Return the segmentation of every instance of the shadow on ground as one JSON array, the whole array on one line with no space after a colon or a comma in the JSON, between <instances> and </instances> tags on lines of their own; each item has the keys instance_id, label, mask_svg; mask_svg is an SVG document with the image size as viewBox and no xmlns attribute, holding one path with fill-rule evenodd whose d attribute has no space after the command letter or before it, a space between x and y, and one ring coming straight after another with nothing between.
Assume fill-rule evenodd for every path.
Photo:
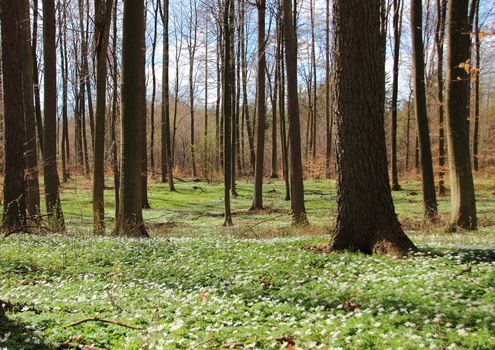
<instances>
[{"instance_id":1,"label":"shadow on ground","mask_svg":"<svg viewBox=\"0 0 495 350\"><path fill-rule=\"evenodd\" d=\"M431 257L437 256L441 256L450 255L458 258L461 263L475 264L482 263L488 263L495 262L495 250L489 249L465 248L458 248L454 247L445 249L440 249L428 247L423 248L419 251Z\"/></svg>"},{"instance_id":2,"label":"shadow on ground","mask_svg":"<svg viewBox=\"0 0 495 350\"><path fill-rule=\"evenodd\" d=\"M28 329L25 325L17 323L9 319L4 317L0 313L0 348L3 348L11 350L18 350L22 349L29 350L48 350L53 348L43 343L39 336L35 335L32 330Z\"/></svg>"}]
</instances>

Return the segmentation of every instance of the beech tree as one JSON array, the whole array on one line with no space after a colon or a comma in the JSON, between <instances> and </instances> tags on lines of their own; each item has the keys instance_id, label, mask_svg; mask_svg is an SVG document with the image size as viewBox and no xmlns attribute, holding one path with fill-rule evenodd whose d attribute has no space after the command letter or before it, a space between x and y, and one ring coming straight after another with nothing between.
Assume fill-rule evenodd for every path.
<instances>
[{"instance_id":1,"label":"beech tree","mask_svg":"<svg viewBox=\"0 0 495 350\"><path fill-rule=\"evenodd\" d=\"M43 144L44 183L45 189L46 208L48 213L49 220L53 230L58 231L64 231L65 227L59 192L59 180L57 166L56 136L57 124L57 99L56 88L57 84L56 63L56 43L55 10L54 0L43 0L43 49L44 71L44 83Z\"/></svg>"},{"instance_id":2,"label":"beech tree","mask_svg":"<svg viewBox=\"0 0 495 350\"><path fill-rule=\"evenodd\" d=\"M97 82L96 112L95 117L94 159L93 176L93 229L95 234L104 234L104 153L106 105L107 69L107 55L109 40L110 23L113 4L113 0L95 0L95 47L97 66L96 82Z\"/></svg>"},{"instance_id":3,"label":"beech tree","mask_svg":"<svg viewBox=\"0 0 495 350\"><path fill-rule=\"evenodd\" d=\"M222 97L223 127L224 135L223 139L224 163L224 201L225 217L224 226L233 226L232 220L230 196L231 184L232 159L231 154L232 150L231 135L231 125L232 111L231 107L232 101L232 88L231 79L233 71L230 43L233 39L233 35L234 5L233 0L225 0L223 6L224 6L223 17L223 47L224 51L223 56L223 93Z\"/></svg>"},{"instance_id":4,"label":"beech tree","mask_svg":"<svg viewBox=\"0 0 495 350\"><path fill-rule=\"evenodd\" d=\"M422 0L413 0L411 4L411 26L413 49L414 92L415 111L417 124L419 149L420 153L422 180L422 188L424 212L425 217L429 219L436 220L438 215L434 179L429 127L428 123L426 97L425 78L425 71L422 22L423 11L422 10Z\"/></svg>"},{"instance_id":5,"label":"beech tree","mask_svg":"<svg viewBox=\"0 0 495 350\"><path fill-rule=\"evenodd\" d=\"M402 24L403 2L400 0L393 0L393 18L392 22L394 43L393 48L393 67L392 90L391 113L391 160L390 160L392 180L392 190L397 191L401 189L398 177L397 140L397 125L398 103L399 68L400 50L401 35L402 29Z\"/></svg>"},{"instance_id":6,"label":"beech tree","mask_svg":"<svg viewBox=\"0 0 495 350\"><path fill-rule=\"evenodd\" d=\"M336 124L337 200L337 214L336 227L330 248L337 251L350 250L370 254L374 252L383 254L402 255L415 248L413 242L405 235L397 218L392 199L387 167L387 158L384 127L384 111L385 87L383 44L381 29L381 0L335 0L333 6L333 47L332 92L334 104L332 110Z\"/></svg>"},{"instance_id":7,"label":"beech tree","mask_svg":"<svg viewBox=\"0 0 495 350\"><path fill-rule=\"evenodd\" d=\"M162 182L168 181L169 191L175 191L173 176L173 169L170 127L170 105L169 82L169 11L169 0L163 0L163 11L160 12L162 17L163 29L163 58L162 81L162 103L161 126L161 178Z\"/></svg>"},{"instance_id":8,"label":"beech tree","mask_svg":"<svg viewBox=\"0 0 495 350\"><path fill-rule=\"evenodd\" d=\"M468 8L469 0L448 0L448 16L447 20L448 26L447 68L446 75L447 105L447 137L452 209L451 226L472 230L477 229L476 203L471 165L469 142L468 106L469 100L469 72L465 65L469 65L471 24L468 19Z\"/></svg>"},{"instance_id":9,"label":"beech tree","mask_svg":"<svg viewBox=\"0 0 495 350\"><path fill-rule=\"evenodd\" d=\"M439 196L445 196L446 191L444 182L445 172L445 141L444 118L444 81L443 72L444 50L445 26L447 6L447 0L437 0L437 22L435 36L435 41L437 56L437 89L438 109L439 131L439 151L438 164L439 168L438 177L438 192Z\"/></svg>"},{"instance_id":10,"label":"beech tree","mask_svg":"<svg viewBox=\"0 0 495 350\"><path fill-rule=\"evenodd\" d=\"M304 199L304 193L303 174L301 152L301 144L299 110L297 75L297 40L295 23L293 17L292 5L291 0L283 0L283 17L284 39L287 87L288 128L290 161L291 204L294 225L308 225L309 223L306 214Z\"/></svg>"},{"instance_id":11,"label":"beech tree","mask_svg":"<svg viewBox=\"0 0 495 350\"><path fill-rule=\"evenodd\" d=\"M34 221L38 221L40 212L40 201L37 146L35 114L33 95L34 87L31 42L30 13L29 0L20 0L21 11L20 32L19 36L22 54L21 59L23 86L22 96L24 107L25 141L25 172L24 177L26 180L26 190L27 210L29 215Z\"/></svg>"},{"instance_id":12,"label":"beech tree","mask_svg":"<svg viewBox=\"0 0 495 350\"><path fill-rule=\"evenodd\" d=\"M120 199L119 212L114 233L116 235L143 237L148 236L143 220L141 198L142 194L141 187L141 149L142 145L141 134L142 130L141 126L142 114L140 90L145 88L141 79L141 69L140 65L145 63L142 59L142 48L144 32L144 0L124 0L122 51L121 114L121 137L122 141L121 150Z\"/></svg>"},{"instance_id":13,"label":"beech tree","mask_svg":"<svg viewBox=\"0 0 495 350\"><path fill-rule=\"evenodd\" d=\"M4 160L3 207L3 229L7 231L20 230L26 225L26 184L24 180L24 142L25 136L24 117L24 105L22 101L23 91L23 78L21 65L23 49L21 42L22 5L21 1L1 0L0 5L0 13L2 44L2 57L4 104Z\"/></svg>"},{"instance_id":14,"label":"beech tree","mask_svg":"<svg viewBox=\"0 0 495 350\"><path fill-rule=\"evenodd\" d=\"M266 87L265 70L266 63L265 52L265 15L266 5L265 0L257 0L256 4L258 12L258 50L257 73L257 85L256 92L257 96L256 103L257 122L256 139L256 149L255 168L254 189L253 202L250 209L253 210L259 210L263 209L263 195L262 191L264 168L265 127L266 107L266 100L265 91Z\"/></svg>"}]
</instances>

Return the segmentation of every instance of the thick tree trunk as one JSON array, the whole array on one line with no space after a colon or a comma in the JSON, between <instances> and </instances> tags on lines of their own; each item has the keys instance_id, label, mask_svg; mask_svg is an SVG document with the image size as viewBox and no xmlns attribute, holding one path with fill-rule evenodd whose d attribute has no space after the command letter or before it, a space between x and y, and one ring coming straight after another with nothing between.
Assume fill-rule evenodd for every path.
<instances>
[{"instance_id":1,"label":"thick tree trunk","mask_svg":"<svg viewBox=\"0 0 495 350\"><path fill-rule=\"evenodd\" d=\"M25 164L26 170L24 176L26 180L27 192L27 208L29 216L36 222L40 213L40 199L38 171L36 128L33 95L34 88L33 85L33 69L31 45L30 15L29 0L21 0L21 13L20 32L19 36L21 47L21 58L23 85L24 119L25 127Z\"/></svg>"},{"instance_id":2,"label":"thick tree trunk","mask_svg":"<svg viewBox=\"0 0 495 350\"><path fill-rule=\"evenodd\" d=\"M291 206L293 218L293 224L298 225L308 225L309 223L306 214L304 199L304 194L303 173L301 155L301 143L297 76L297 44L296 27L293 17L291 0L283 0L283 21L285 49L285 54L287 78L288 116L289 129L290 165L291 199Z\"/></svg>"},{"instance_id":3,"label":"thick tree trunk","mask_svg":"<svg viewBox=\"0 0 495 350\"><path fill-rule=\"evenodd\" d=\"M113 0L95 0L95 46L97 70L96 77L97 89L96 104L94 148L93 187L93 230L95 234L104 234L105 230L104 197L104 156L106 105L107 71L107 66L106 62L108 49L111 14L113 6Z\"/></svg>"},{"instance_id":4,"label":"thick tree trunk","mask_svg":"<svg viewBox=\"0 0 495 350\"><path fill-rule=\"evenodd\" d=\"M254 187L253 200L250 210L263 210L263 195L262 190L264 170L264 157L265 135L266 98L265 93L266 86L265 81L265 67L266 63L265 54L265 9L266 7L265 0L257 0L258 18L258 45L257 80L257 86L256 90L257 96L257 116L256 155L255 170Z\"/></svg>"},{"instance_id":5,"label":"thick tree trunk","mask_svg":"<svg viewBox=\"0 0 495 350\"><path fill-rule=\"evenodd\" d=\"M142 118L141 99L141 92L144 87L141 80L142 50L144 31L144 0L124 0L122 51L121 106L121 138L122 142L121 151L120 203L119 212L114 233L121 236L144 237L148 236L143 220L141 198L142 194L141 187L141 148L142 144L141 135L141 122Z\"/></svg>"},{"instance_id":6,"label":"thick tree trunk","mask_svg":"<svg viewBox=\"0 0 495 350\"><path fill-rule=\"evenodd\" d=\"M59 180L57 167L56 136L56 126L57 122L56 115L57 104L56 89L57 85L56 76L56 48L55 7L54 0L43 0L43 36L44 70L45 74L44 81L44 118L43 139L44 149L43 153L44 167L44 179L46 206L51 227L56 231L64 231L65 227L59 192Z\"/></svg>"},{"instance_id":7,"label":"thick tree trunk","mask_svg":"<svg viewBox=\"0 0 495 350\"><path fill-rule=\"evenodd\" d=\"M17 1L4 0L0 1L0 12L2 47L3 86L4 96L4 179L3 188L3 229L7 231L20 229L26 225L26 184L24 180L24 151L25 131L24 112L25 105L22 100L24 82L21 63L27 61L22 59L24 47L21 43L22 33L25 29L20 27L23 20L23 4Z\"/></svg>"},{"instance_id":8,"label":"thick tree trunk","mask_svg":"<svg viewBox=\"0 0 495 350\"><path fill-rule=\"evenodd\" d=\"M471 163L469 144L468 109L469 75L463 67L470 57L470 36L471 26L468 20L468 0L448 0L448 36L449 40L447 52L447 75L446 79L447 85L447 136L452 209L451 223L453 227L457 226L466 229L473 230L477 228L476 205Z\"/></svg>"},{"instance_id":9,"label":"thick tree trunk","mask_svg":"<svg viewBox=\"0 0 495 350\"><path fill-rule=\"evenodd\" d=\"M413 51L413 60L415 104L415 111L417 123L418 136L421 165L423 202L425 219L436 220L438 216L434 179L431 149L429 127L428 123L426 99L424 54L422 34L422 0L414 0L411 4L411 24Z\"/></svg>"},{"instance_id":10,"label":"thick tree trunk","mask_svg":"<svg viewBox=\"0 0 495 350\"><path fill-rule=\"evenodd\" d=\"M335 0L333 7L333 48L332 93L334 105L332 111L336 121L336 146L338 182L338 207L336 227L330 249L339 251L348 250L370 254L374 252L395 255L403 255L416 247L404 233L397 218L392 199L387 167L387 161L384 126L384 87L385 79L382 67L384 62L382 37L380 31L380 0Z\"/></svg>"}]
</instances>

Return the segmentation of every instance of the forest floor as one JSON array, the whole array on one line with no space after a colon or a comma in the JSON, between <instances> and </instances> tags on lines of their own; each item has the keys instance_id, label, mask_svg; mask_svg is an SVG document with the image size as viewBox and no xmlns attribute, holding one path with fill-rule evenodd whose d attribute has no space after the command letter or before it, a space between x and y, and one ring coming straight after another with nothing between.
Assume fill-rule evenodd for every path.
<instances>
[{"instance_id":1,"label":"forest floor","mask_svg":"<svg viewBox=\"0 0 495 350\"><path fill-rule=\"evenodd\" d=\"M229 349L487 349L495 349L495 198L492 181L478 179L476 183L480 229L475 232L445 233L445 224L449 216L449 197L438 199L442 222L434 225L423 223L419 182L403 183L404 189L394 193L395 204L403 227L420 249L419 253L403 259L355 254L318 254L307 248L328 242L335 215L335 182L323 181L306 181L306 202L311 228L295 229L291 227L282 182L268 180L264 187L266 211L249 212L252 184L240 182L237 188L239 196L233 200L234 228L223 228L223 187L221 183L177 182L177 193L169 193L163 184L150 184L150 209L143 212L152 239L138 240L91 236L91 188L89 180L78 178L63 186L62 203L69 233L65 235L13 235L0 240L0 298L7 312L7 319L0 322L0 349ZM113 216L113 189L106 190L107 217ZM109 219L107 230L111 231L114 221Z\"/></svg>"}]
</instances>

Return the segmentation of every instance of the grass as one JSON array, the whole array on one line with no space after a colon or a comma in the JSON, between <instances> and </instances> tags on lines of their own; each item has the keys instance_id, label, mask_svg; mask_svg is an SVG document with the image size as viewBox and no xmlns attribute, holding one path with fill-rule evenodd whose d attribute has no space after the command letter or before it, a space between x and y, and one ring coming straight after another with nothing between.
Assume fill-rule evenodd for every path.
<instances>
[{"instance_id":1,"label":"grass","mask_svg":"<svg viewBox=\"0 0 495 350\"><path fill-rule=\"evenodd\" d=\"M169 193L163 184L150 184L150 203L153 209L144 212L152 239L138 240L91 236L91 199L89 181L79 179L64 186L62 200L69 234L44 236L15 235L0 241L0 298L16 304L7 314L8 320L0 325L0 349L38 349L73 348L81 344L108 349L215 349L219 348L266 349L494 349L495 345L495 204L490 181L477 180L478 209L481 226L477 232L445 234L442 223L433 226L423 223L418 182L405 183L403 191L394 193L396 208L407 232L421 249L420 253L403 260L355 254L315 254L306 247L328 243L335 212L335 183L327 181L308 181L305 186L310 229L291 229L282 182L271 182L264 185L266 212L248 213L252 184L238 183L239 197L233 200L235 228L222 228L222 184L177 183L177 193ZM117 325L92 321L66 327L87 317L100 317L143 329L131 329ZM439 205L442 219L448 220L449 200L441 197ZM113 215L113 190L106 191L107 215ZM111 230L113 223L109 218L107 230Z\"/></svg>"}]
</instances>

